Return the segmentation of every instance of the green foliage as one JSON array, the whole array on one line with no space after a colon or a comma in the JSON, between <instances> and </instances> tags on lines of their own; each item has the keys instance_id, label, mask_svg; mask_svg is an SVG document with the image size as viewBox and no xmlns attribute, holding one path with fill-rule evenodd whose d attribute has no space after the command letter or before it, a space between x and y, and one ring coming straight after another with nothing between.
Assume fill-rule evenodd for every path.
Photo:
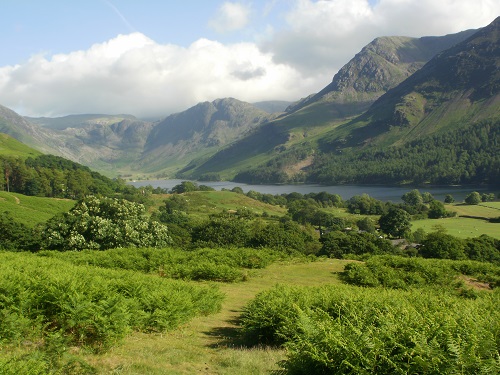
<instances>
[{"instance_id":1,"label":"green foliage","mask_svg":"<svg viewBox=\"0 0 500 375\"><path fill-rule=\"evenodd\" d=\"M374 147L357 150L342 149L342 153L335 152L342 144L323 144L324 153L317 155L309 176L308 181L332 185L337 184L364 183L371 184L428 183L441 185L460 184L480 184L485 183L495 184L500 178L500 158L499 145L497 141L500 136L500 120L486 120L470 126L462 126L455 129L404 144L400 147Z\"/></svg>"},{"instance_id":2,"label":"green foliage","mask_svg":"<svg viewBox=\"0 0 500 375\"><path fill-rule=\"evenodd\" d=\"M450 204L455 202L455 200L451 194L448 194L445 196L444 203Z\"/></svg>"},{"instance_id":3,"label":"green foliage","mask_svg":"<svg viewBox=\"0 0 500 375\"><path fill-rule=\"evenodd\" d=\"M322 255L326 255L332 258L342 258L348 254L358 255L369 254L377 254L394 253L395 249L388 240L382 239L373 234L365 232L347 231L349 232L333 231L324 235L321 239L322 247L319 254Z\"/></svg>"},{"instance_id":4,"label":"green foliage","mask_svg":"<svg viewBox=\"0 0 500 375\"><path fill-rule=\"evenodd\" d=\"M384 203L371 197L367 194L363 194L360 196L354 196L349 199L346 203L347 208L349 212L354 214L377 215L382 215L385 211Z\"/></svg>"},{"instance_id":5,"label":"green foliage","mask_svg":"<svg viewBox=\"0 0 500 375\"><path fill-rule=\"evenodd\" d=\"M465 248L464 250L466 255L469 259L478 261L495 263L500 264L500 240L495 239L486 235L482 235L479 237L466 239L464 244Z\"/></svg>"},{"instance_id":6,"label":"green foliage","mask_svg":"<svg viewBox=\"0 0 500 375\"><path fill-rule=\"evenodd\" d=\"M481 194L475 191L466 196L465 201L466 204L472 205L476 205L480 203L481 203Z\"/></svg>"},{"instance_id":7,"label":"green foliage","mask_svg":"<svg viewBox=\"0 0 500 375\"><path fill-rule=\"evenodd\" d=\"M430 202L429 206L428 217L432 219L436 219L445 217L450 216L446 210L443 203L439 201L435 200L434 200Z\"/></svg>"},{"instance_id":8,"label":"green foliage","mask_svg":"<svg viewBox=\"0 0 500 375\"><path fill-rule=\"evenodd\" d=\"M33 248L36 242L35 235L32 230L22 223L16 221L10 212L4 212L0 217L0 250L29 250Z\"/></svg>"},{"instance_id":9,"label":"green foliage","mask_svg":"<svg viewBox=\"0 0 500 375\"><path fill-rule=\"evenodd\" d=\"M401 198L404 203L415 206L419 205L423 203L423 198L421 194L418 189L415 189L411 191L404 194Z\"/></svg>"},{"instance_id":10,"label":"green foliage","mask_svg":"<svg viewBox=\"0 0 500 375\"><path fill-rule=\"evenodd\" d=\"M426 239L424 240L419 248L419 253L423 256L427 258L452 259L458 260L461 259L466 259L466 255L464 251L464 241L446 233L435 232L427 235Z\"/></svg>"},{"instance_id":11,"label":"green foliage","mask_svg":"<svg viewBox=\"0 0 500 375\"><path fill-rule=\"evenodd\" d=\"M356 222L356 224L359 229L359 230L364 231L370 233L375 233L376 231L375 223L374 222L371 218L367 217L360 219Z\"/></svg>"},{"instance_id":12,"label":"green foliage","mask_svg":"<svg viewBox=\"0 0 500 375\"><path fill-rule=\"evenodd\" d=\"M411 219L410 215L405 211L396 207L391 207L388 212L380 217L379 221L380 229L385 233L393 237L403 237L410 231L411 225L410 221Z\"/></svg>"},{"instance_id":13,"label":"green foliage","mask_svg":"<svg viewBox=\"0 0 500 375\"><path fill-rule=\"evenodd\" d=\"M478 373L493 374L499 371L497 338L500 331L500 311L494 307L499 303L500 294L496 293L482 294L478 299L466 299L437 291L425 290L394 291L377 288L365 289L342 286L327 286L316 288L278 286L270 290L261 293L245 307L242 323L249 340L260 343L284 344L288 350L287 359L281 363L285 374L352 374L437 373L442 374L465 373Z\"/></svg>"},{"instance_id":14,"label":"green foliage","mask_svg":"<svg viewBox=\"0 0 500 375\"><path fill-rule=\"evenodd\" d=\"M165 226L157 222L147 219L145 215L145 207L140 204L121 199L90 196L81 200L67 213L55 217L47 222L42 233L43 248L65 250L98 249L106 249L129 246L148 247L146 246L159 247L166 246L170 240Z\"/></svg>"},{"instance_id":15,"label":"green foliage","mask_svg":"<svg viewBox=\"0 0 500 375\"><path fill-rule=\"evenodd\" d=\"M284 254L266 249L230 248L226 249L198 249L190 251L186 251L175 249L133 248L120 248L105 251L89 250L73 252L44 251L37 253L41 256L60 259L73 264L81 266L86 265L109 269L126 270L159 275L166 278L193 280L202 280L228 282L242 281L246 276L245 269L252 269L263 268L276 260L286 258Z\"/></svg>"},{"instance_id":16,"label":"green foliage","mask_svg":"<svg viewBox=\"0 0 500 375\"><path fill-rule=\"evenodd\" d=\"M120 271L83 266L76 266L64 261L22 253L0 253L0 286L1 292L0 307L4 318L0 322L0 341L17 342L30 338L34 340L46 340L51 335L60 334L67 346L74 345L100 351L108 349L132 330L151 331L162 331L173 328L197 315L216 312L220 307L222 296L216 289L198 286L127 271Z\"/></svg>"},{"instance_id":17,"label":"green foliage","mask_svg":"<svg viewBox=\"0 0 500 375\"><path fill-rule=\"evenodd\" d=\"M248 224L246 220L231 218L214 218L204 225L193 230L192 239L194 246L199 247L244 247L249 243L250 237Z\"/></svg>"},{"instance_id":18,"label":"green foliage","mask_svg":"<svg viewBox=\"0 0 500 375\"><path fill-rule=\"evenodd\" d=\"M471 261L432 260L419 258L408 258L384 255L371 257L364 263L348 263L341 275L341 279L345 282L352 285L373 287L378 286L397 289L407 289L413 287L435 287L452 291L456 288L458 276L463 275L470 276L495 286L500 277L500 267L496 265Z\"/></svg>"},{"instance_id":19,"label":"green foliage","mask_svg":"<svg viewBox=\"0 0 500 375\"><path fill-rule=\"evenodd\" d=\"M197 183L190 181L183 181L179 184L175 186L171 189L171 193L178 194L197 191L214 191L215 189L205 185L198 185Z\"/></svg>"},{"instance_id":20,"label":"green foliage","mask_svg":"<svg viewBox=\"0 0 500 375\"><path fill-rule=\"evenodd\" d=\"M0 175L2 175L0 190L10 191L32 196L39 196L78 199L90 194L112 195L118 193L131 195L136 195L137 191L134 187L125 185L122 180L112 180L79 164L57 156L49 155L41 155L24 159L16 157L0 155Z\"/></svg>"}]
</instances>

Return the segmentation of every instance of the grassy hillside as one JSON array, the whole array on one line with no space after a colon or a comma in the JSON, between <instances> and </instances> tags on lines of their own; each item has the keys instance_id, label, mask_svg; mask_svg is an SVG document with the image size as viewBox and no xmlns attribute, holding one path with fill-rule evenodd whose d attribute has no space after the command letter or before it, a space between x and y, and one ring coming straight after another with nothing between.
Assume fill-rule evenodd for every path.
<instances>
[{"instance_id":1,"label":"grassy hillside","mask_svg":"<svg viewBox=\"0 0 500 375\"><path fill-rule=\"evenodd\" d=\"M42 153L24 144L12 137L4 133L0 133L0 155L4 156L8 156L19 157L24 159L28 157L33 157L41 155Z\"/></svg>"},{"instance_id":2,"label":"grassy hillside","mask_svg":"<svg viewBox=\"0 0 500 375\"><path fill-rule=\"evenodd\" d=\"M13 216L15 220L24 224L30 227L34 227L36 224L45 222L57 214L69 211L74 206L75 201L67 199L48 198L27 196L21 194L11 193L0 191L0 213L7 211Z\"/></svg>"}]
</instances>

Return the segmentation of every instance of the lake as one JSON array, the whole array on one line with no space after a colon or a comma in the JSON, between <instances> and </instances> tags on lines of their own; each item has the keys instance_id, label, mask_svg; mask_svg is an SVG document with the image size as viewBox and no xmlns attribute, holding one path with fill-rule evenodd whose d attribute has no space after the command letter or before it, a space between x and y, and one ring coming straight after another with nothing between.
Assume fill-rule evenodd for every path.
<instances>
[{"instance_id":1,"label":"lake","mask_svg":"<svg viewBox=\"0 0 500 375\"><path fill-rule=\"evenodd\" d=\"M303 194L312 193L326 192L339 195L345 200L357 195L365 193L379 200L386 201L399 202L402 195L415 187L395 187L379 186L357 185L348 185L330 186L310 184L274 185L254 185L225 181L218 182L197 182L195 183L206 185L218 190L226 189L230 190L235 187L239 187L246 193L251 190L266 194L285 194L296 192ZM418 188L421 193L428 192L432 194L434 198L443 201L446 194L451 194L457 202L462 201L471 191L486 192L498 192L495 189L482 186L481 187L467 186L452 186L438 187L434 186L432 187L420 187ZM160 187L166 189L170 189L186 180L176 179L169 180L147 180L130 182L131 185L138 187L150 185L154 187Z\"/></svg>"}]
</instances>

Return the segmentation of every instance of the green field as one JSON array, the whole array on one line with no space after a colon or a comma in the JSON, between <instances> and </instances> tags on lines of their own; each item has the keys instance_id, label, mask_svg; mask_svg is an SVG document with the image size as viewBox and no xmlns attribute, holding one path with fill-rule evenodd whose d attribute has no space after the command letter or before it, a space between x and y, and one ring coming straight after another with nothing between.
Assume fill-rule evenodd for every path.
<instances>
[{"instance_id":1,"label":"green field","mask_svg":"<svg viewBox=\"0 0 500 375\"><path fill-rule=\"evenodd\" d=\"M27 196L21 194L11 193L0 191L0 213L8 212L18 221L30 227L33 227L39 223L45 222L56 214L69 211L74 205L76 201L65 199L48 198Z\"/></svg>"},{"instance_id":2,"label":"green field","mask_svg":"<svg viewBox=\"0 0 500 375\"><path fill-rule=\"evenodd\" d=\"M466 205L462 204L450 205L446 205L447 210L456 212L458 216L453 218L431 219L412 221L412 231L421 228L428 232L432 232L438 229L444 229L447 233L460 238L464 238L477 237L483 234L500 239L500 224L489 222L488 219L495 218L500 216L500 202L489 202L478 205Z\"/></svg>"}]
</instances>

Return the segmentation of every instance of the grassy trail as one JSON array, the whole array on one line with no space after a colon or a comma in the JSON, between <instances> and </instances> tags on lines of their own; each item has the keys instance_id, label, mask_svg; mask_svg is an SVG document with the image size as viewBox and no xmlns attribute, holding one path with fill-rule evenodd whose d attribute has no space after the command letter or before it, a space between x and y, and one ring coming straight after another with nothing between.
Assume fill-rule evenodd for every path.
<instances>
[{"instance_id":1,"label":"grassy trail","mask_svg":"<svg viewBox=\"0 0 500 375\"><path fill-rule=\"evenodd\" d=\"M145 334L135 333L125 340L123 344L116 347L106 354L86 357L98 369L100 374L208 374L236 374L240 375L253 374L265 374L277 369L276 363L285 357L285 352L281 349L260 347L246 348L240 340L237 322L243 308L256 294L277 284L304 285L319 285L327 283L337 283L338 279L334 273L343 269L345 262L329 259L312 263L274 264L263 270L253 271L248 281L234 284L220 284L220 288L227 295L221 310L218 314L205 317L199 317L177 330L163 334Z\"/></svg>"}]
</instances>

